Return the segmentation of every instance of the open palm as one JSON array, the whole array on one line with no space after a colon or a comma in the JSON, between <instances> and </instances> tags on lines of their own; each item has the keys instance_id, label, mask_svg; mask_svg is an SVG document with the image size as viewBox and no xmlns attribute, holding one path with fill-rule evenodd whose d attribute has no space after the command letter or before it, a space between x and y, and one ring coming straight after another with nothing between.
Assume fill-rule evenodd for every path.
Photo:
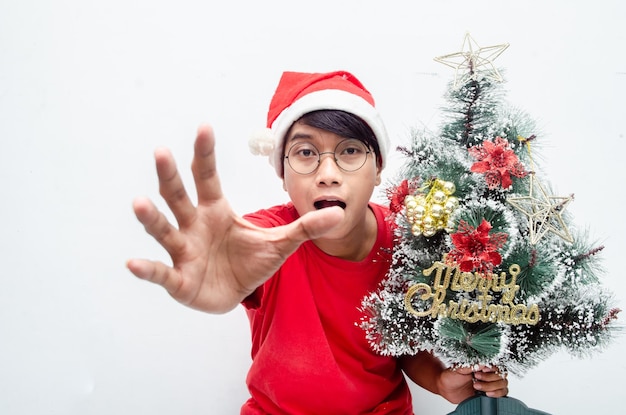
<instances>
[{"instance_id":1,"label":"open palm","mask_svg":"<svg viewBox=\"0 0 626 415\"><path fill-rule=\"evenodd\" d=\"M161 262L141 259L131 259L126 263L133 275L163 286L173 298L187 306L209 312L220 313L231 310L271 276L304 240L318 238L339 223L343 217L343 211L339 208L329 208L307 214L291 224L274 228L261 228L253 225L235 214L222 192L217 172L214 148L215 141L212 129L208 126L201 126L198 131L194 147L192 170L198 198L197 206L193 205L185 189L171 153L165 149L156 150L155 157L160 193L175 217L178 227L173 226L149 199L139 198L134 201L133 206L137 218L144 226L147 232L155 238L169 254L172 261L171 266Z\"/></svg>"}]
</instances>

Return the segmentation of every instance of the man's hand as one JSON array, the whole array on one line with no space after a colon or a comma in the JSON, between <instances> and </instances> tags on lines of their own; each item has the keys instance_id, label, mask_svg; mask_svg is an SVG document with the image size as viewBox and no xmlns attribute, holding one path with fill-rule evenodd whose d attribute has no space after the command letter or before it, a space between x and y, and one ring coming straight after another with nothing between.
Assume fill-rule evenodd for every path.
<instances>
[{"instance_id":1,"label":"man's hand","mask_svg":"<svg viewBox=\"0 0 626 415\"><path fill-rule=\"evenodd\" d=\"M208 126L201 126L198 131L194 147L192 170L197 193L198 205L194 206L187 194L171 153L163 148L155 151L155 158L160 192L176 220L178 227L173 226L149 199L137 198L133 204L134 213L146 230L168 253L172 262L172 266L156 261L133 258L127 262L127 267L137 277L163 286L174 299L190 307L209 312L222 313L231 310L278 270L285 260L305 240L318 238L338 224L343 218L343 210L339 208L330 208L308 214L286 226L266 229L257 227L235 215L223 194L216 168L213 130Z\"/></svg>"},{"instance_id":2,"label":"man's hand","mask_svg":"<svg viewBox=\"0 0 626 415\"><path fill-rule=\"evenodd\" d=\"M500 397L508 395L508 381L505 375L498 373L496 369L485 367L469 367L453 369L446 369L442 362L430 353L423 351L413 356L403 356L400 360L400 364L403 370L412 381L433 393L438 394L452 403L458 404L464 400L473 396L478 392L482 392L491 397Z\"/></svg>"},{"instance_id":3,"label":"man's hand","mask_svg":"<svg viewBox=\"0 0 626 415\"><path fill-rule=\"evenodd\" d=\"M447 369L441 372L439 383L439 394L448 400L453 403L459 403L468 398L474 396L477 392L481 392L490 397L502 397L508 395L508 381L505 374L501 374L495 368L485 367L481 367L473 368L466 367L455 369Z\"/></svg>"}]
</instances>

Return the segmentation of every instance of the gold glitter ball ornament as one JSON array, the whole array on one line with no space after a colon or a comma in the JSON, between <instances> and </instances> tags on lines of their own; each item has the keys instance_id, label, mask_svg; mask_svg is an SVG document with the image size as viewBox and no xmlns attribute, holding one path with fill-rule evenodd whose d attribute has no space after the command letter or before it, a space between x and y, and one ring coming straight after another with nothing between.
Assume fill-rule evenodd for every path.
<instances>
[{"instance_id":1,"label":"gold glitter ball ornament","mask_svg":"<svg viewBox=\"0 0 626 415\"><path fill-rule=\"evenodd\" d=\"M418 194L406 196L404 202L406 218L411 225L411 232L416 236L422 235L429 237L434 235L440 230L453 228L449 222L449 217L459 205L459 199L451 195L455 192L456 188L453 182L446 181L439 179L435 179L426 183L418 190Z\"/></svg>"}]
</instances>

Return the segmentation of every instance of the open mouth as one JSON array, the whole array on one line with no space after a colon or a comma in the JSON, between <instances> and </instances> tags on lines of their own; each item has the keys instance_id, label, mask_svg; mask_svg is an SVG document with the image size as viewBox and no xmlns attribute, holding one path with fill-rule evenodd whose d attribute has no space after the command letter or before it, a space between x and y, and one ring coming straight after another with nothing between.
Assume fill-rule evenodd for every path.
<instances>
[{"instance_id":1,"label":"open mouth","mask_svg":"<svg viewBox=\"0 0 626 415\"><path fill-rule=\"evenodd\" d=\"M345 210L347 204L343 202L338 200L320 200L315 202L314 203L314 207L319 210L325 208L334 206L338 206Z\"/></svg>"}]
</instances>

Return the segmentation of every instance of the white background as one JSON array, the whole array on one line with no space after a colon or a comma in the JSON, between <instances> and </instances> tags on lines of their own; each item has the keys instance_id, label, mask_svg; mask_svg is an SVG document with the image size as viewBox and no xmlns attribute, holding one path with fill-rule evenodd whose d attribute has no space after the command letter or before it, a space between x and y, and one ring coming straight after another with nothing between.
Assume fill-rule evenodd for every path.
<instances>
[{"instance_id":1,"label":"white background","mask_svg":"<svg viewBox=\"0 0 626 415\"><path fill-rule=\"evenodd\" d=\"M127 257L168 258L144 232L131 211L132 198L145 195L159 201L151 152L161 145L172 149L190 185L189 167L195 130L201 122L213 123L218 137L218 162L224 190L238 214L286 201L286 195L266 160L250 155L246 143L252 131L264 126L267 105L282 70L321 71L345 69L355 73L373 93L386 119L394 146L406 143L410 127L438 128L444 93L454 71L433 61L433 57L458 51L467 30L481 46L510 42L511 46L495 63L506 72L508 101L526 111L538 122L541 147L534 150L557 192L577 195L569 208L578 224L604 245L605 284L616 292L617 303L624 309L623 251L626 246L623 206L626 73L626 6L620 1L339 1L278 1L32 0L0 1L0 260L0 413L10 415L69 414L235 414L247 396L244 381L250 360L248 323L241 308L220 317L185 309L159 288L134 278L124 267ZM602 353L582 360L559 352L523 378L510 378L511 395L538 409L557 414L618 413L623 407L624 350L626 339L622 336ZM442 399L414 387L416 414L445 414L455 408Z\"/></svg>"}]
</instances>

